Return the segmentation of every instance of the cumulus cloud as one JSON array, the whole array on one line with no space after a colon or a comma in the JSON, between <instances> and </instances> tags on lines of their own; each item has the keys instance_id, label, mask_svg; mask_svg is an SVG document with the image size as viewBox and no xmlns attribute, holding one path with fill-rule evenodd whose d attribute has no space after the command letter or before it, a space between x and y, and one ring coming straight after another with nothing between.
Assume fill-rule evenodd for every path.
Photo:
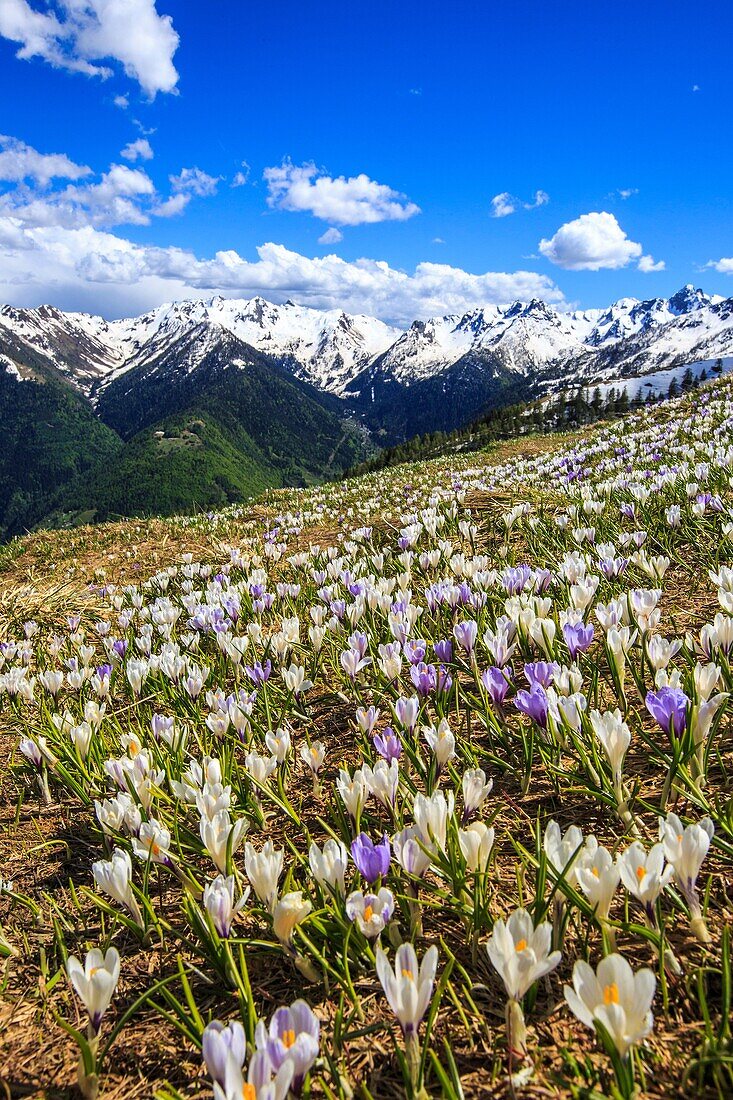
<instances>
[{"instance_id":1,"label":"cumulus cloud","mask_svg":"<svg viewBox=\"0 0 733 1100\"><path fill-rule=\"evenodd\" d=\"M251 168L248 162L243 160L240 169L235 175L230 186L235 188L246 185L249 180Z\"/></svg>"},{"instance_id":2,"label":"cumulus cloud","mask_svg":"<svg viewBox=\"0 0 733 1100\"><path fill-rule=\"evenodd\" d=\"M324 245L329 245L338 243L343 240L343 234L337 227L329 227L318 239L318 243Z\"/></svg>"},{"instance_id":3,"label":"cumulus cloud","mask_svg":"<svg viewBox=\"0 0 733 1100\"><path fill-rule=\"evenodd\" d=\"M655 262L652 256L648 254L642 255L638 263L638 270L644 273L652 273L665 270L666 265L664 260Z\"/></svg>"},{"instance_id":4,"label":"cumulus cloud","mask_svg":"<svg viewBox=\"0 0 733 1100\"><path fill-rule=\"evenodd\" d=\"M170 177L172 193L167 199L159 195L152 180L143 169L124 164L113 164L95 180L87 179L93 174L90 168L76 164L63 153L45 154L12 137L0 136L0 181L13 185L0 195L0 214L13 219L15 224L33 228L56 226L68 229L85 227L108 228L125 224L148 225L152 216L169 217L183 211L192 198L209 196L215 192L218 180L197 168L184 168L178 175ZM139 139L126 147L121 155L131 161L153 157L152 150L146 139Z\"/></svg>"},{"instance_id":5,"label":"cumulus cloud","mask_svg":"<svg viewBox=\"0 0 733 1100\"><path fill-rule=\"evenodd\" d=\"M125 159L134 162L138 160L150 160L154 156L152 148L146 138L141 138L127 144L121 151L120 156Z\"/></svg>"},{"instance_id":6,"label":"cumulus cloud","mask_svg":"<svg viewBox=\"0 0 733 1100\"><path fill-rule=\"evenodd\" d=\"M159 92L173 92L179 77L172 60L180 41L169 16L158 14L154 0L59 0L52 11L38 11L26 0L3 0L0 4L0 35L19 45L16 57L26 60L40 58L58 68L107 79L114 71L102 61L118 62L128 77L138 82L145 93L152 98Z\"/></svg>"},{"instance_id":7,"label":"cumulus cloud","mask_svg":"<svg viewBox=\"0 0 733 1100\"><path fill-rule=\"evenodd\" d=\"M19 183L26 180L31 180L43 186L47 185L52 179L78 180L92 174L89 167L76 164L67 156L59 153L43 154L20 140L4 135L0 135L0 181Z\"/></svg>"},{"instance_id":8,"label":"cumulus cloud","mask_svg":"<svg viewBox=\"0 0 733 1100\"><path fill-rule=\"evenodd\" d=\"M266 168L263 175L268 187L268 204L271 208L297 212L307 212L322 220L338 225L356 225L394 220L406 220L421 212L420 208L403 194L373 180L364 174L348 178L342 176L333 178L322 172L312 162L298 166L286 159L280 166Z\"/></svg>"},{"instance_id":9,"label":"cumulus cloud","mask_svg":"<svg viewBox=\"0 0 733 1100\"><path fill-rule=\"evenodd\" d=\"M722 274L733 274L733 257L723 258L715 261L711 260L704 266L707 268L711 268Z\"/></svg>"},{"instance_id":10,"label":"cumulus cloud","mask_svg":"<svg viewBox=\"0 0 733 1100\"><path fill-rule=\"evenodd\" d=\"M203 197L212 196L216 192L220 177L213 177L197 167L183 168L180 173L169 177L174 192Z\"/></svg>"},{"instance_id":11,"label":"cumulus cloud","mask_svg":"<svg viewBox=\"0 0 733 1100\"><path fill-rule=\"evenodd\" d=\"M565 303L561 292L549 278L529 271L472 273L443 264L419 263L412 272L399 270L380 260L364 259L348 262L333 255L310 258L271 242L258 247L256 258L249 259L232 250L222 250L206 260L187 250L139 245L120 236L88 225L77 228L25 225L0 211L0 300L32 306L50 300L63 307L101 311L111 315L140 312L166 300L219 293L233 297L261 295L279 303L289 298L320 308L338 308L375 315L395 324L409 324L414 318L461 312L480 305L540 297L560 305Z\"/></svg>"},{"instance_id":12,"label":"cumulus cloud","mask_svg":"<svg viewBox=\"0 0 733 1100\"><path fill-rule=\"evenodd\" d=\"M634 195L638 194L638 188L624 188L616 190L617 196L623 200L627 200Z\"/></svg>"},{"instance_id":13,"label":"cumulus cloud","mask_svg":"<svg viewBox=\"0 0 733 1100\"><path fill-rule=\"evenodd\" d=\"M606 212L590 212L561 226L551 238L540 240L539 252L553 263L568 270L620 269L641 256L643 250L641 244L629 240L613 214Z\"/></svg>"},{"instance_id":14,"label":"cumulus cloud","mask_svg":"<svg viewBox=\"0 0 733 1100\"><path fill-rule=\"evenodd\" d=\"M531 210L547 204L550 200L548 193L538 188L532 201L522 201L508 192L503 192L494 196L491 201L492 208L491 213L492 217L500 218L508 216L520 209Z\"/></svg>"}]
</instances>

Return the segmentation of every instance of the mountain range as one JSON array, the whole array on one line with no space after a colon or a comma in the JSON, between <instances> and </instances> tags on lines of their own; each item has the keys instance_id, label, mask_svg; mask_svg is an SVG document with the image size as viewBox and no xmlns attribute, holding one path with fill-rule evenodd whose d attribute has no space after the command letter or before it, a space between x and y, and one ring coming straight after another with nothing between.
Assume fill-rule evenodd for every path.
<instances>
[{"instance_id":1,"label":"mountain range","mask_svg":"<svg viewBox=\"0 0 733 1100\"><path fill-rule=\"evenodd\" d=\"M622 299L605 309L562 311L539 300L505 306L485 306L460 314L416 321L404 332L370 316L318 310L288 302L278 306L259 298L175 302L134 318L114 320L43 306L37 309L0 307L0 400L6 444L0 463L0 535L6 536L48 517L69 512L105 516L217 506L273 485L296 484L338 474L375 447L397 443L415 434L456 429L494 406L533 399L561 389L623 380L733 353L733 299L710 296L688 284L669 299Z\"/></svg>"}]
</instances>

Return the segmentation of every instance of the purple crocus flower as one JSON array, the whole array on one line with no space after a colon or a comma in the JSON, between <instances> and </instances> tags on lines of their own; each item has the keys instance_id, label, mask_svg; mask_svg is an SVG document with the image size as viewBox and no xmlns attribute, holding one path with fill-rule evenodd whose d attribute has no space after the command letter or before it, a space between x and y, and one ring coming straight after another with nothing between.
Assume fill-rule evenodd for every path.
<instances>
[{"instance_id":1,"label":"purple crocus flower","mask_svg":"<svg viewBox=\"0 0 733 1100\"><path fill-rule=\"evenodd\" d=\"M549 705L546 693L543 686L538 682L533 682L529 691L521 690L517 693L514 702L518 710L527 715L542 728L546 729Z\"/></svg>"},{"instance_id":2,"label":"purple crocus flower","mask_svg":"<svg viewBox=\"0 0 733 1100\"><path fill-rule=\"evenodd\" d=\"M277 1072L288 1059L293 1063L294 1073L291 1087L296 1096L300 1095L305 1077L318 1056L320 1041L320 1023L305 1001L297 1000L289 1007L281 1007L275 1011L267 1032L263 1021L258 1025L255 1041L258 1050L266 1051L273 1069Z\"/></svg>"},{"instance_id":3,"label":"purple crocus flower","mask_svg":"<svg viewBox=\"0 0 733 1100\"><path fill-rule=\"evenodd\" d=\"M449 693L453 685L453 680L448 670L442 664L438 669L436 675L436 691L439 693Z\"/></svg>"},{"instance_id":4,"label":"purple crocus flower","mask_svg":"<svg viewBox=\"0 0 733 1100\"><path fill-rule=\"evenodd\" d=\"M523 670L531 687L537 684L545 688L551 685L555 675L559 670L559 665L555 662L550 663L541 661L526 663Z\"/></svg>"},{"instance_id":5,"label":"purple crocus flower","mask_svg":"<svg viewBox=\"0 0 733 1100\"><path fill-rule=\"evenodd\" d=\"M472 653L476 642L478 631L478 625L473 619L456 624L453 630L453 634L456 641L469 656Z\"/></svg>"},{"instance_id":6,"label":"purple crocus flower","mask_svg":"<svg viewBox=\"0 0 733 1100\"><path fill-rule=\"evenodd\" d=\"M495 704L500 705L504 702L509 686L508 673L495 666L493 666L481 673L481 681L488 693L491 699Z\"/></svg>"},{"instance_id":7,"label":"purple crocus flower","mask_svg":"<svg viewBox=\"0 0 733 1100\"><path fill-rule=\"evenodd\" d=\"M358 870L370 885L374 884L379 877L386 875L390 864L390 843L386 832L381 842L374 844L370 837L363 832L352 842L351 849L352 858Z\"/></svg>"},{"instance_id":8,"label":"purple crocus flower","mask_svg":"<svg viewBox=\"0 0 733 1100\"><path fill-rule=\"evenodd\" d=\"M669 733L671 727L675 736L679 738L685 729L687 709L689 701L688 697L682 690L665 686L654 692L648 692L645 699L646 708L663 730Z\"/></svg>"},{"instance_id":9,"label":"purple crocus flower","mask_svg":"<svg viewBox=\"0 0 733 1100\"><path fill-rule=\"evenodd\" d=\"M372 738L374 747L380 756L388 762L399 759L402 752L402 746L401 742L391 727L386 727L381 733L375 733Z\"/></svg>"},{"instance_id":10,"label":"purple crocus flower","mask_svg":"<svg viewBox=\"0 0 733 1100\"><path fill-rule=\"evenodd\" d=\"M417 665L424 661L426 653L426 642L421 639L408 639L404 645L404 652L407 659L411 665Z\"/></svg>"},{"instance_id":11,"label":"purple crocus flower","mask_svg":"<svg viewBox=\"0 0 733 1100\"><path fill-rule=\"evenodd\" d=\"M437 675L435 666L421 662L411 667L410 672L410 676L415 688L419 695L424 697L430 694L437 686Z\"/></svg>"},{"instance_id":12,"label":"purple crocus flower","mask_svg":"<svg viewBox=\"0 0 733 1100\"><path fill-rule=\"evenodd\" d=\"M585 624L581 622L576 624L566 623L563 629L563 634L571 659L574 661L578 653L584 652L588 649L592 642L594 634L594 628L592 624Z\"/></svg>"},{"instance_id":13,"label":"purple crocus flower","mask_svg":"<svg viewBox=\"0 0 733 1100\"><path fill-rule=\"evenodd\" d=\"M255 685L260 685L266 682L270 678L272 667L269 659L263 663L257 662L252 666L245 666L245 671L247 675Z\"/></svg>"},{"instance_id":14,"label":"purple crocus flower","mask_svg":"<svg viewBox=\"0 0 733 1100\"><path fill-rule=\"evenodd\" d=\"M436 656L439 661L444 664L448 664L452 660L453 650L453 646L450 639L446 639L435 642L433 647Z\"/></svg>"}]
</instances>

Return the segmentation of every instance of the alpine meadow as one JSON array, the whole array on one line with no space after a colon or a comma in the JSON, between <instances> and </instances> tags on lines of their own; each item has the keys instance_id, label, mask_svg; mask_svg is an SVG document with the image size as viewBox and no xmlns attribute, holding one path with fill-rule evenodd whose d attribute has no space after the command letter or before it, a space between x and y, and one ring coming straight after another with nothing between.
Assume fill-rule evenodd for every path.
<instances>
[{"instance_id":1,"label":"alpine meadow","mask_svg":"<svg viewBox=\"0 0 733 1100\"><path fill-rule=\"evenodd\" d=\"M0 1094L34 1100L724 1100L733 1095L733 261L731 8L717 0L698 12L680 3L496 5L422 3L202 5L176 0L0 0L0 491Z\"/></svg>"}]
</instances>

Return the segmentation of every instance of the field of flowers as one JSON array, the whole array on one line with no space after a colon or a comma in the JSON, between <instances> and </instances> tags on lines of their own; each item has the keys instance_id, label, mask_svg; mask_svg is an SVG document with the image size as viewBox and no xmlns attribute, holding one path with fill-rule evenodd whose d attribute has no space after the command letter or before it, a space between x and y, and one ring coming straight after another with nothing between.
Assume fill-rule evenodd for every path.
<instances>
[{"instance_id":1,"label":"field of flowers","mask_svg":"<svg viewBox=\"0 0 733 1100\"><path fill-rule=\"evenodd\" d=\"M0 723L3 751L0 907L0 1076L8 1096L251 1100L522 1096L732 1096L730 957L733 855L733 386L724 381L576 437L535 440L507 455L475 455L389 470L341 485L269 494L253 508L162 523L32 537L7 553L0 623ZM21 592L16 569L35 546L36 558Z\"/></svg>"}]
</instances>

